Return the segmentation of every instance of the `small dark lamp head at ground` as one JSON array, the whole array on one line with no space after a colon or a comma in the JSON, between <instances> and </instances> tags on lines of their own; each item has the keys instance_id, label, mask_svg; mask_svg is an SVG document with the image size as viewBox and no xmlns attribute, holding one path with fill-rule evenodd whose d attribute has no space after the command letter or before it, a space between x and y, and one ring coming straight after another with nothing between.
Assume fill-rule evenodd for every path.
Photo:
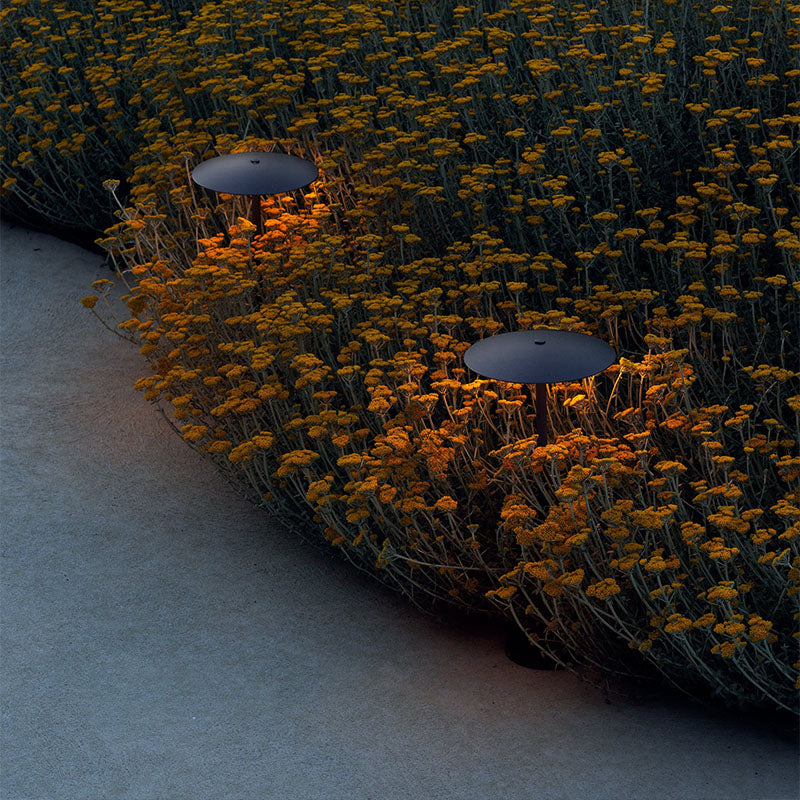
<instances>
[{"instance_id":1,"label":"small dark lamp head at ground","mask_svg":"<svg viewBox=\"0 0 800 800\"><path fill-rule=\"evenodd\" d=\"M263 224L261 210L261 197L295 191L306 187L319 177L319 170L313 163L288 154L269 152L245 152L216 157L200 163L192 172L192 180L202 187L227 194L252 196L250 220L256 225L258 235L263 234Z\"/></svg>"},{"instance_id":2,"label":"small dark lamp head at ground","mask_svg":"<svg viewBox=\"0 0 800 800\"><path fill-rule=\"evenodd\" d=\"M538 446L544 446L548 440L548 429L545 385L582 379L603 371L616 360L616 351L605 342L590 335L562 330L535 329L500 334L486 338L472 345L464 354L464 362L471 370L484 377L496 380L535 386L535 416Z\"/></svg>"}]
</instances>

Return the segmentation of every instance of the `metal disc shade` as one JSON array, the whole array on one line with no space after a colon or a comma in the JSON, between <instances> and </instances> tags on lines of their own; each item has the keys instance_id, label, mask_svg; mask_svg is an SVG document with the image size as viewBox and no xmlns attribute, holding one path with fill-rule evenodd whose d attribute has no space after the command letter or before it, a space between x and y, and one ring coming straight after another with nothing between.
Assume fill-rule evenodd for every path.
<instances>
[{"instance_id":1,"label":"metal disc shade","mask_svg":"<svg viewBox=\"0 0 800 800\"><path fill-rule=\"evenodd\" d=\"M319 169L309 161L287 154L268 152L246 152L219 156L203 162L192 171L192 179L199 185L217 192L238 195L270 195L293 191L306 187L318 177Z\"/></svg>"},{"instance_id":2,"label":"metal disc shade","mask_svg":"<svg viewBox=\"0 0 800 800\"><path fill-rule=\"evenodd\" d=\"M500 334L486 338L472 345L464 354L464 363L477 374L496 380L526 384L557 383L581 379L601 372L616 360L616 352L608 343L587 334L560 330L534 329Z\"/></svg>"}]
</instances>

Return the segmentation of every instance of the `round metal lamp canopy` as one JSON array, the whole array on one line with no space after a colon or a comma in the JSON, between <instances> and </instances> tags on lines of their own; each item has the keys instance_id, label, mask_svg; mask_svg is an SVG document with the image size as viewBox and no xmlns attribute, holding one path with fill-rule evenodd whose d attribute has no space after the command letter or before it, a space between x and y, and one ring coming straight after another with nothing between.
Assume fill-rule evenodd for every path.
<instances>
[{"instance_id":1,"label":"round metal lamp canopy","mask_svg":"<svg viewBox=\"0 0 800 800\"><path fill-rule=\"evenodd\" d=\"M472 345L464 354L464 363L472 370L482 376L501 381L526 384L556 383L581 379L601 372L616 360L616 352L609 344L593 336L570 331L543 329L535 329L498 334L484 339Z\"/></svg>"},{"instance_id":2,"label":"round metal lamp canopy","mask_svg":"<svg viewBox=\"0 0 800 800\"><path fill-rule=\"evenodd\" d=\"M245 152L216 157L200 163L192 172L192 179L199 185L217 192L238 195L269 195L294 191L306 187L318 177L319 171L315 165L303 159L286 154L270 152Z\"/></svg>"}]
</instances>

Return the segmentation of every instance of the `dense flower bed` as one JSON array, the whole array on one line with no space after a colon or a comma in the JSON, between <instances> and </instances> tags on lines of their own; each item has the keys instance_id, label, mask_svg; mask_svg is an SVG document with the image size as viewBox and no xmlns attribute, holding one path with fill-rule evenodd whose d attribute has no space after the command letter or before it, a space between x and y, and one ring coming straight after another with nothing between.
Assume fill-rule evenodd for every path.
<instances>
[{"instance_id":1,"label":"dense flower bed","mask_svg":"<svg viewBox=\"0 0 800 800\"><path fill-rule=\"evenodd\" d=\"M61 222L99 220L116 203L118 220L101 239L128 282L131 317L118 327L137 340L152 369L137 387L168 410L177 431L256 502L274 506L425 607L436 599L505 614L559 659L622 675L656 675L691 692L714 691L724 702L796 710L800 505L800 397L798 351L800 272L797 5L781 2L575 4L534 0L457 3L219 2L175 7L108 0L79 11L62 3L11 1L1 15L7 50L3 187L10 210L36 209ZM555 441L539 449L524 387L477 379L461 362L466 347L485 335L535 326L590 332L614 344L620 361L595 379L549 387ZM322 175L310 191L267 204L265 236L256 236L241 200L202 193L188 178L194 164L218 153L274 148L316 160ZM109 289L100 281L89 308Z\"/></svg>"}]
</instances>

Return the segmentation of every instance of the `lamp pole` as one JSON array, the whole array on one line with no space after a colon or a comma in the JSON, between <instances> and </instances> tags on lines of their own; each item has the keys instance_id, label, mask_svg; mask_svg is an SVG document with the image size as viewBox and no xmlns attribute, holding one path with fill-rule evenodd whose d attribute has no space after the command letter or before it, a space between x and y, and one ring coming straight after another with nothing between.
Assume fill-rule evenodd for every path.
<instances>
[{"instance_id":1,"label":"lamp pole","mask_svg":"<svg viewBox=\"0 0 800 800\"><path fill-rule=\"evenodd\" d=\"M537 434L537 446L542 447L546 445L549 439L549 434L547 398L547 385L544 383L536 383L534 385L535 401L532 395L533 404L535 411L535 427ZM529 392L531 391L529 384Z\"/></svg>"},{"instance_id":2,"label":"lamp pole","mask_svg":"<svg viewBox=\"0 0 800 800\"><path fill-rule=\"evenodd\" d=\"M250 222L256 226L256 235L263 235L264 232L262 210L262 201L260 195L251 195Z\"/></svg>"}]
</instances>

